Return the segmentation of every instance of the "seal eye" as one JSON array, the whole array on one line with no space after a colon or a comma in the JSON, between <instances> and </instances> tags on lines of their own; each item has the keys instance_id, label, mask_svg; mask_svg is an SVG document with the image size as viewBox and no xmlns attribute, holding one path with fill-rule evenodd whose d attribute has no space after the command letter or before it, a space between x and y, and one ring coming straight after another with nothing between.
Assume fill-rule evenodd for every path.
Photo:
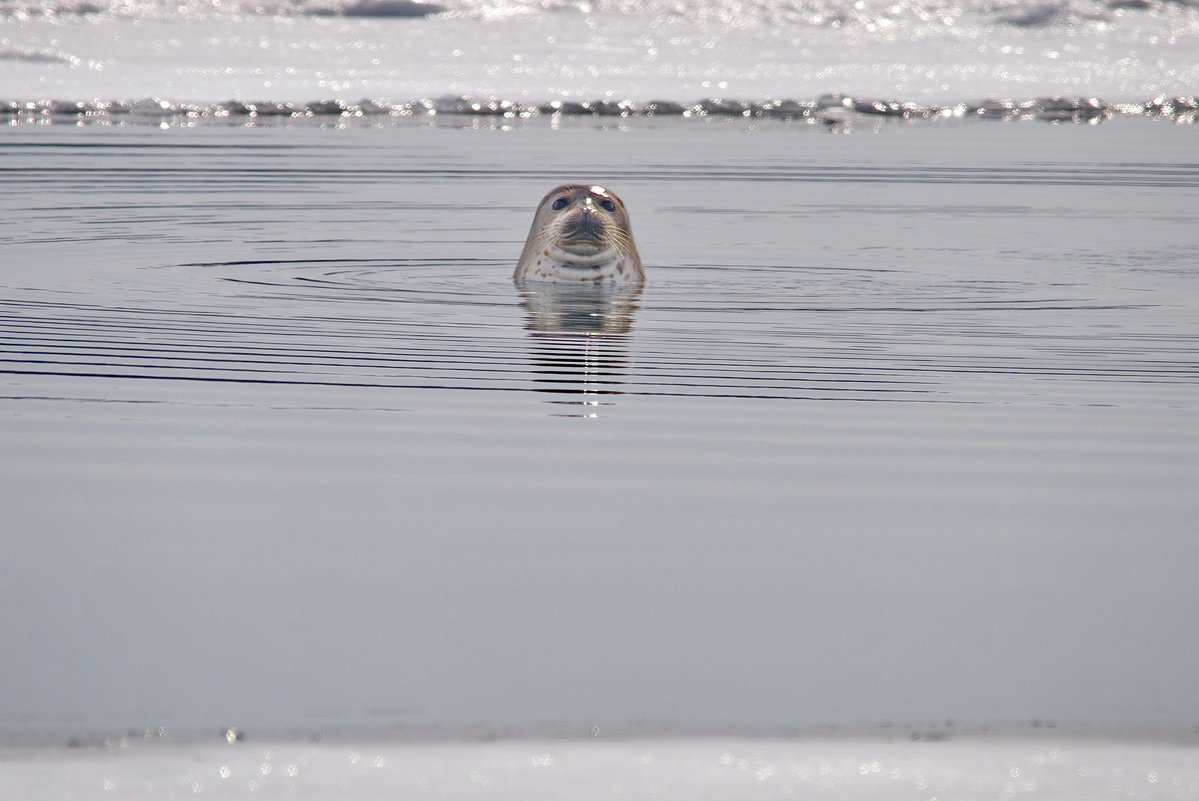
<instances>
[{"instance_id":1,"label":"seal eye","mask_svg":"<svg viewBox=\"0 0 1199 801\"><path fill-rule=\"evenodd\" d=\"M554 210L560 210L566 207L569 202L567 198L563 197L558 197L553 203L551 207Z\"/></svg>"},{"instance_id":2,"label":"seal eye","mask_svg":"<svg viewBox=\"0 0 1199 801\"><path fill-rule=\"evenodd\" d=\"M616 212L616 205L614 201L606 198L601 200L600 205L605 209L610 212Z\"/></svg>"}]
</instances>

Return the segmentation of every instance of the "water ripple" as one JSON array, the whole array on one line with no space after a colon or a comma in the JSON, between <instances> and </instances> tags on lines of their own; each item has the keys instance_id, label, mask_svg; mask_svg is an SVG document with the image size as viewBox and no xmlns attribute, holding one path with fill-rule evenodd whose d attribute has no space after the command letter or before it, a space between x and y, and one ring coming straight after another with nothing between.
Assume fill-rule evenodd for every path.
<instances>
[{"instance_id":1,"label":"water ripple","mask_svg":"<svg viewBox=\"0 0 1199 801\"><path fill-rule=\"evenodd\" d=\"M55 378L368 388L465 390L546 395L561 413L632 396L981 403L1181 403L1199 380L1189 252L1177 238L1199 179L1199 164L1124 160L989 164L926 158L878 164L728 153L723 162L683 153L656 164L621 156L603 169L613 182L663 190L642 220L659 246L644 292L591 295L515 287L509 277L530 215L525 198L560 176L557 165L447 156L417 145L342 148L334 160L321 142L305 138L264 147L251 138L234 147L222 135L186 142L86 136L2 142L8 227L0 232L0 246L40 268L0 272L0 374ZM1125 199L1131 190L1158 201L1129 222ZM1148 239L1135 248L1117 234L1130 225ZM1021 240L993 232L1035 229ZM908 228L936 234L913 239ZM1116 234L1104 248L1104 227Z\"/></svg>"}]
</instances>

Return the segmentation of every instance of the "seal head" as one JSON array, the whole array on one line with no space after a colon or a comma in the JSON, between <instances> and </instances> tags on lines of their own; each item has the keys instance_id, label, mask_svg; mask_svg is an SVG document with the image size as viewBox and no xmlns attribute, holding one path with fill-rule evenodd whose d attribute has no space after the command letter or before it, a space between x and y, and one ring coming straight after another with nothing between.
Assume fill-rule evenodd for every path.
<instances>
[{"instance_id":1,"label":"seal head","mask_svg":"<svg viewBox=\"0 0 1199 801\"><path fill-rule=\"evenodd\" d=\"M588 283L637 284L644 282L645 276L624 203L616 194L600 185L562 185L548 193L539 205L527 240L514 275L517 281L546 281Z\"/></svg>"}]
</instances>

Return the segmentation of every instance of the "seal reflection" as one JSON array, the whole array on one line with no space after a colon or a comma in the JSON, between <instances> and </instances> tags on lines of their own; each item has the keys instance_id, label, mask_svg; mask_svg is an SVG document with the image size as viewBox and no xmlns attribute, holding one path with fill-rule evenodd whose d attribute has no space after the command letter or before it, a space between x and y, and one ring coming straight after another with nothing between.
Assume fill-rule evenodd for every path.
<instances>
[{"instance_id":1,"label":"seal reflection","mask_svg":"<svg viewBox=\"0 0 1199 801\"><path fill-rule=\"evenodd\" d=\"M625 286L516 282L525 313L535 391L564 396L546 402L584 407L570 416L597 417L598 407L614 405L614 396L623 394L629 366L628 342L642 289L641 285Z\"/></svg>"}]
</instances>

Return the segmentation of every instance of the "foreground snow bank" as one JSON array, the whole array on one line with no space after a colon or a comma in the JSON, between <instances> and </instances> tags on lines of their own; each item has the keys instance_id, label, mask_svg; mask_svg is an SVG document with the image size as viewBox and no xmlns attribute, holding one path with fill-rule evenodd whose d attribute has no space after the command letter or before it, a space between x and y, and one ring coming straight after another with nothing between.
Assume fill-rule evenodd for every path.
<instances>
[{"instance_id":1,"label":"foreground snow bank","mask_svg":"<svg viewBox=\"0 0 1199 801\"><path fill-rule=\"evenodd\" d=\"M1199 797L1199 749L1184 743L1128 742L1040 735L1033 737L969 737L939 740L863 738L827 739L691 738L568 739L538 738L461 742L238 740L119 739L64 747L10 747L0 750L0 781L9 797L26 799L117 798L318 799L499 798L535 801L542 799L752 799L834 797L838 799L1018 798L1055 799L1166 799Z\"/></svg>"}]
</instances>

